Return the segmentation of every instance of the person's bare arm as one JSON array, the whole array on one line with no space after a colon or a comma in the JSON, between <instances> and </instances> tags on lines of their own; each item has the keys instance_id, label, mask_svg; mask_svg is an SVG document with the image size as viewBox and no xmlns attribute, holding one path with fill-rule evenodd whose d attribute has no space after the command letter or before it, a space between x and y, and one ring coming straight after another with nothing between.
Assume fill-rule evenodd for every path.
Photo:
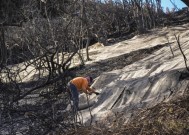
<instances>
[{"instance_id":1,"label":"person's bare arm","mask_svg":"<svg viewBox=\"0 0 189 135\"><path fill-rule=\"evenodd\" d=\"M90 92L86 89L83 88L82 91L86 94L90 94Z\"/></svg>"},{"instance_id":2,"label":"person's bare arm","mask_svg":"<svg viewBox=\"0 0 189 135\"><path fill-rule=\"evenodd\" d=\"M91 87L87 86L89 84L86 84L82 86L82 91L87 94L92 95L90 94L95 93L96 95L100 94L97 92L96 93L94 88L89 88Z\"/></svg>"},{"instance_id":3,"label":"person's bare arm","mask_svg":"<svg viewBox=\"0 0 189 135\"><path fill-rule=\"evenodd\" d=\"M96 92L94 88L87 87L87 91L89 91L89 94L95 93L97 95L100 93Z\"/></svg>"}]
</instances>

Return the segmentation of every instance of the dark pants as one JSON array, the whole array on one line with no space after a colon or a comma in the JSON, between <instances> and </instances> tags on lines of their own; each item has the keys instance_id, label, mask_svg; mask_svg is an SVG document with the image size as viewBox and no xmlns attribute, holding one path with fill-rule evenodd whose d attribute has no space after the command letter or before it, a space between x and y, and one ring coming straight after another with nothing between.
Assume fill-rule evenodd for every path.
<instances>
[{"instance_id":1,"label":"dark pants","mask_svg":"<svg viewBox=\"0 0 189 135\"><path fill-rule=\"evenodd\" d=\"M73 100L74 107L74 111L77 111L78 110L79 98L79 94L77 89L75 85L69 82L68 85L68 86L70 90L70 94L72 102Z\"/></svg>"}]
</instances>

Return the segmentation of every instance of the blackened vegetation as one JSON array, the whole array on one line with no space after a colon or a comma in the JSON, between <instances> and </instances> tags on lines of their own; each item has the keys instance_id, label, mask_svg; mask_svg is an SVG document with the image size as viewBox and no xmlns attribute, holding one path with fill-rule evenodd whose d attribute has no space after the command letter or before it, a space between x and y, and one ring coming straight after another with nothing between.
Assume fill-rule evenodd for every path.
<instances>
[{"instance_id":1,"label":"blackened vegetation","mask_svg":"<svg viewBox=\"0 0 189 135\"><path fill-rule=\"evenodd\" d=\"M128 39L132 37L136 34L144 33L153 28L175 24L180 24L188 22L188 9L186 8L176 12L172 11L164 13L161 4L161 0L137 0L131 0L97 1L43 0L0 0L0 91L0 134L27 134L45 134L52 133L63 134L67 131L76 128L77 124L75 120L72 112L65 112L65 109L70 102L70 98L66 86L68 81L74 77L71 72L76 73L76 77L80 75L84 76L87 74L96 77L105 71L110 71L116 69L120 69L147 56L154 51L164 46L164 45L148 49L144 49L85 66L85 60L91 60L88 51L88 46L95 42L99 42L108 45L108 38L117 38ZM69 69L72 58L77 54L82 62L81 66L74 69ZM86 48L87 58L83 56L80 50Z\"/></svg>"},{"instance_id":2,"label":"blackened vegetation","mask_svg":"<svg viewBox=\"0 0 189 135\"><path fill-rule=\"evenodd\" d=\"M0 26L19 26L19 28L22 24L22 22L26 21L25 17L21 14L22 10L23 2L23 0L11 0L3 1L5 0L0 0Z\"/></svg>"}]
</instances>

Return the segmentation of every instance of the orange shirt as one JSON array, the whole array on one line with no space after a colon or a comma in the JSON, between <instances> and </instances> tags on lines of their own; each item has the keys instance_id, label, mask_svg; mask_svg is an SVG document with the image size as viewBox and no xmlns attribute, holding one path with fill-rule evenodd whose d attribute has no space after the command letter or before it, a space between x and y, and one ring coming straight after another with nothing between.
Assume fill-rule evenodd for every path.
<instances>
[{"instance_id":1,"label":"orange shirt","mask_svg":"<svg viewBox=\"0 0 189 135\"><path fill-rule=\"evenodd\" d=\"M77 77L73 79L72 78L71 83L74 84L79 91L82 91L86 93L88 91L86 90L91 91L93 90L88 86L88 82L86 78L82 77Z\"/></svg>"}]
</instances>

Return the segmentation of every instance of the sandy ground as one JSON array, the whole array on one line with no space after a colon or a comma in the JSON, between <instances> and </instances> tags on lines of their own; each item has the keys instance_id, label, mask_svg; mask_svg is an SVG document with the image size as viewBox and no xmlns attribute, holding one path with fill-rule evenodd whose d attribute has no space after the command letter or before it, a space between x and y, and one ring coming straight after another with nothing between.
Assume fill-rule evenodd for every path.
<instances>
[{"instance_id":1,"label":"sandy ground","mask_svg":"<svg viewBox=\"0 0 189 135\"><path fill-rule=\"evenodd\" d=\"M189 57L188 45L189 27L188 29L189 23L181 26L161 28L159 29L155 29L146 34L137 36L131 39L117 43L113 45L109 46L99 46L99 45L91 47L90 52L92 61L87 62L88 65L94 62L98 62L142 49L154 47L162 44L163 47L144 58L140 59L137 61L128 65L126 65L121 69L114 70L109 72L104 72L98 77L93 85L101 93L97 98L94 94L89 99L95 101L94 105L90 108L93 116L93 121L98 120L103 118L116 112L124 112L128 121L132 115L133 111L142 108L151 107L161 102L166 102L174 97L183 94L187 86L188 82L186 79L181 79L181 75L186 71L184 62L183 57L178 47L178 45L175 39L175 34L176 36L180 35L180 41L182 49L187 58ZM88 109L82 111L85 123L86 122L91 120L91 116ZM84 95L81 95L81 104L85 104L87 102ZM171 51L171 47L173 51L173 55ZM142 52L138 57L142 56Z\"/></svg>"}]
</instances>

